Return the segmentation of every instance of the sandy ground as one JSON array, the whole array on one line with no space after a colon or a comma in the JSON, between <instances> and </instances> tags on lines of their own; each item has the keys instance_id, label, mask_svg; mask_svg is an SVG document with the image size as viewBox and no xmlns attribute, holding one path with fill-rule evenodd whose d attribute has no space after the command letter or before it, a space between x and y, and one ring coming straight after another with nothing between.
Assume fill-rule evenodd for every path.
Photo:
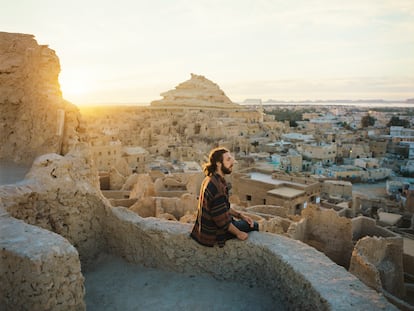
<instances>
[{"instance_id":1,"label":"sandy ground","mask_svg":"<svg viewBox=\"0 0 414 311\"><path fill-rule=\"evenodd\" d=\"M143 267L143 266L129 263L119 258L108 255L102 255L97 261L92 270L85 272L86 304L88 311L120 310L124 311L133 310L159 311L164 310L274 310L287 310L285 306L279 302L274 300L266 290L247 286L234 282L223 282L206 275L184 274Z\"/></svg>"}]
</instances>

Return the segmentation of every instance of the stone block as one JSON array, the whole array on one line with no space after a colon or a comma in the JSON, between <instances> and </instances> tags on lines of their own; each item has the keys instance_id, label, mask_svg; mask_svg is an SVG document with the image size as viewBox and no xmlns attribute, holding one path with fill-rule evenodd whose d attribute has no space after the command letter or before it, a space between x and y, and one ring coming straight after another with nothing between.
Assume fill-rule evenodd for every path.
<instances>
[{"instance_id":1,"label":"stone block","mask_svg":"<svg viewBox=\"0 0 414 311\"><path fill-rule=\"evenodd\" d=\"M0 305L2 310L85 310L84 295L84 279L81 273L79 255L75 248L64 238L54 233L3 215L0 219L0 265L1 269L0 278Z\"/></svg>"}]
</instances>

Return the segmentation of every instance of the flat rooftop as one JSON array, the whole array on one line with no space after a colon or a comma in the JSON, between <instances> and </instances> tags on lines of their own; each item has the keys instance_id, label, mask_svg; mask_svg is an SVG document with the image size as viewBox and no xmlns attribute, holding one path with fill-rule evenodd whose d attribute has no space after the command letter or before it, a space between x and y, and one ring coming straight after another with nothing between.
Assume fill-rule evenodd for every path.
<instances>
[{"instance_id":1,"label":"flat rooftop","mask_svg":"<svg viewBox=\"0 0 414 311\"><path fill-rule=\"evenodd\" d=\"M248 174L252 180L255 180L265 182L269 184L279 185L284 184L288 184L297 185L303 187L303 184L293 182L284 180L272 179L272 176L269 174L262 173L258 172L250 172Z\"/></svg>"},{"instance_id":2,"label":"flat rooftop","mask_svg":"<svg viewBox=\"0 0 414 311\"><path fill-rule=\"evenodd\" d=\"M396 225L402 218L402 216L398 214L392 213L382 212L378 212L379 220L380 221L389 225Z\"/></svg>"},{"instance_id":3,"label":"flat rooftop","mask_svg":"<svg viewBox=\"0 0 414 311\"><path fill-rule=\"evenodd\" d=\"M288 187L278 187L280 188L273 189L267 192L267 193L279 196L286 198L293 198L297 196L305 194L304 193L304 191Z\"/></svg>"}]
</instances>

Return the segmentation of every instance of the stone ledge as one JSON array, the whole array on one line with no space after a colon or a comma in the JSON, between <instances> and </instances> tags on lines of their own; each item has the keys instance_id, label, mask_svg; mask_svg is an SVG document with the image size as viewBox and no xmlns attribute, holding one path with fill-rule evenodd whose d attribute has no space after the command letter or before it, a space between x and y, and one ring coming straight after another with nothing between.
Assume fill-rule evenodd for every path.
<instances>
[{"instance_id":1,"label":"stone ledge","mask_svg":"<svg viewBox=\"0 0 414 311\"><path fill-rule=\"evenodd\" d=\"M78 252L66 239L55 233L27 224L20 220L3 215L0 219L0 310L85 310L84 295L84 279L82 275Z\"/></svg>"},{"instance_id":2,"label":"stone ledge","mask_svg":"<svg viewBox=\"0 0 414 311\"><path fill-rule=\"evenodd\" d=\"M230 239L224 248L200 246L188 236L192 225L159 220L154 218L142 218L122 207L111 208L113 216L108 217L106 236L109 250L116 255L121 256L130 261L157 268L181 272L204 273L212 275L218 279L240 281L246 284L264 287L284 301L289 309L316 310L349 310L357 308L361 310L399 310L380 294L369 288L342 267L335 264L323 254L301 242L278 235L263 233L250 233L249 239L245 242Z\"/></svg>"}]
</instances>

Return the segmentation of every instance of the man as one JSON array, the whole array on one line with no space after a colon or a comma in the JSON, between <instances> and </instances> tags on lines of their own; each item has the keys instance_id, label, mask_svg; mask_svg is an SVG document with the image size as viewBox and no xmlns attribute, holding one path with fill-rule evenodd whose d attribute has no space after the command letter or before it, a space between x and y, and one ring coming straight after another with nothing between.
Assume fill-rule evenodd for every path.
<instances>
[{"instance_id":1,"label":"man","mask_svg":"<svg viewBox=\"0 0 414 311\"><path fill-rule=\"evenodd\" d=\"M206 176L201 186L200 190L197 219L191 233L191 237L201 244L207 246L213 247L217 242L219 247L223 247L226 240L236 237L240 240L246 240L248 236L247 232L254 231L258 231L258 224L249 217L237 211L230 207L228 188L224 177L228 174L231 174L235 160L226 148L219 147L212 150L209 156L209 162L204 164L203 171ZM240 219L236 221L233 217Z\"/></svg>"}]
</instances>

